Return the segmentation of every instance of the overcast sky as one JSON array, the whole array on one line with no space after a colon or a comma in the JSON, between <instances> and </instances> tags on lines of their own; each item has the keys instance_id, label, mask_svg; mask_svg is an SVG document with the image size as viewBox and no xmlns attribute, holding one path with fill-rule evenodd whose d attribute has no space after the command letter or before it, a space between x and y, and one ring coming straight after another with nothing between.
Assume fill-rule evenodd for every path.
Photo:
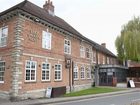
<instances>
[{"instance_id":1,"label":"overcast sky","mask_svg":"<svg viewBox=\"0 0 140 105\"><path fill-rule=\"evenodd\" d=\"M102 43L106 43L107 44L107 48L115 54L116 54L116 49L114 43L116 38L120 33L122 25L124 25L125 24L135 16L140 16L140 0L52 0L55 7L55 15L56 15L62 18L75 28L78 31L83 35L100 44ZM18 3L19 3L24 0L0 0L0 12L1 12L13 6ZM41 7L42 7L46 0L28 0L30 1Z\"/></svg>"}]
</instances>

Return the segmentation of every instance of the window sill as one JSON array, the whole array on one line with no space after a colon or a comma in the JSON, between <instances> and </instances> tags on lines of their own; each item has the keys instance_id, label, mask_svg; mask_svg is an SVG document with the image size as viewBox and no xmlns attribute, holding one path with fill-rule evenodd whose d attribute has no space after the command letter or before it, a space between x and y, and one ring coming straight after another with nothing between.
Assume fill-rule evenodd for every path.
<instances>
[{"instance_id":1,"label":"window sill","mask_svg":"<svg viewBox=\"0 0 140 105\"><path fill-rule=\"evenodd\" d=\"M62 82L62 80L54 80L54 82Z\"/></svg>"},{"instance_id":2,"label":"window sill","mask_svg":"<svg viewBox=\"0 0 140 105\"><path fill-rule=\"evenodd\" d=\"M69 55L71 55L71 53L68 53L64 52L64 54Z\"/></svg>"},{"instance_id":3,"label":"window sill","mask_svg":"<svg viewBox=\"0 0 140 105\"><path fill-rule=\"evenodd\" d=\"M25 81L25 83L36 83L38 81Z\"/></svg>"},{"instance_id":4,"label":"window sill","mask_svg":"<svg viewBox=\"0 0 140 105\"><path fill-rule=\"evenodd\" d=\"M81 78L81 80L85 80L87 78Z\"/></svg>"},{"instance_id":5,"label":"window sill","mask_svg":"<svg viewBox=\"0 0 140 105\"><path fill-rule=\"evenodd\" d=\"M42 80L41 82L43 83L50 82L52 81L48 80Z\"/></svg>"},{"instance_id":6,"label":"window sill","mask_svg":"<svg viewBox=\"0 0 140 105\"><path fill-rule=\"evenodd\" d=\"M80 79L74 79L74 81L78 81Z\"/></svg>"},{"instance_id":7,"label":"window sill","mask_svg":"<svg viewBox=\"0 0 140 105\"><path fill-rule=\"evenodd\" d=\"M0 84L4 84L4 81L0 81Z\"/></svg>"},{"instance_id":8,"label":"window sill","mask_svg":"<svg viewBox=\"0 0 140 105\"><path fill-rule=\"evenodd\" d=\"M2 46L1 44L0 48L3 48L7 46L8 45L4 45Z\"/></svg>"}]
</instances>

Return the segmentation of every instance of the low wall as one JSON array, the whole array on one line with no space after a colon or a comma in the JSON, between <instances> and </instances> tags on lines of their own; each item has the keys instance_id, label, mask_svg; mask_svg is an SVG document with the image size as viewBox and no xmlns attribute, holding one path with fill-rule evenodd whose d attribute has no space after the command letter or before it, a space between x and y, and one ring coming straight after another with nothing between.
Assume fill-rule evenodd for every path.
<instances>
[{"instance_id":1,"label":"low wall","mask_svg":"<svg viewBox=\"0 0 140 105\"><path fill-rule=\"evenodd\" d=\"M77 85L73 85L71 89L72 92L73 90L73 92L82 90L87 89L92 87L92 84L90 82L89 84ZM67 89L67 93L70 93L69 88L68 86Z\"/></svg>"}]
</instances>

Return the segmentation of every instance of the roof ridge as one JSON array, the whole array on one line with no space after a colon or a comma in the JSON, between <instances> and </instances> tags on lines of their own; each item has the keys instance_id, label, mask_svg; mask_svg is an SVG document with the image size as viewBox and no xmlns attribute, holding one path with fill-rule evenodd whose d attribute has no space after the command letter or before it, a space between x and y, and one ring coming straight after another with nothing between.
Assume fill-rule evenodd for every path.
<instances>
[{"instance_id":1,"label":"roof ridge","mask_svg":"<svg viewBox=\"0 0 140 105\"><path fill-rule=\"evenodd\" d=\"M0 16L7 13L11 10L18 9L16 8L23 7L28 1L29 0L25 0L17 4L12 7L8 8L9 9L2 11L4 12L0 12Z\"/></svg>"},{"instance_id":2,"label":"roof ridge","mask_svg":"<svg viewBox=\"0 0 140 105\"><path fill-rule=\"evenodd\" d=\"M56 16L52 16L48 14L49 13L42 9L40 6L39 6L27 0L25 0L20 3L8 9L3 12L0 13L0 17L1 16L8 13L9 12L13 11L17 9L23 10L24 11L37 17L45 21L49 22L49 23L54 25L60 28L65 30L66 31L70 32L70 33L75 35L83 40L88 41L86 42L92 43L90 44L98 50L107 54L111 56L115 56L111 51L106 48L104 48L99 44L88 38L83 35L68 23L63 19L55 15Z\"/></svg>"}]
</instances>

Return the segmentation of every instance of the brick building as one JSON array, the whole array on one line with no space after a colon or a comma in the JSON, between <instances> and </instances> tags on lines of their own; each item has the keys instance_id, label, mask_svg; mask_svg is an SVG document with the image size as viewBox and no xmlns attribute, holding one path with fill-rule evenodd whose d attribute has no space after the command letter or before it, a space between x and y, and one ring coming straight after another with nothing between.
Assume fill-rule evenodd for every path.
<instances>
[{"instance_id":1,"label":"brick building","mask_svg":"<svg viewBox=\"0 0 140 105\"><path fill-rule=\"evenodd\" d=\"M10 97L11 99L20 98L41 97L45 96L45 92L47 87L59 88L61 90L66 89L66 92L79 90L79 89L91 87L92 84L96 78L94 76L94 66L98 64L117 64L117 60L115 55L107 49L105 48L105 44L100 45L82 35L66 22L62 19L56 16L54 12L54 8L53 4L49 0L44 4L43 9L30 2L26 0L19 4L5 11L0 13L0 96L5 97Z\"/></svg>"}]
</instances>

